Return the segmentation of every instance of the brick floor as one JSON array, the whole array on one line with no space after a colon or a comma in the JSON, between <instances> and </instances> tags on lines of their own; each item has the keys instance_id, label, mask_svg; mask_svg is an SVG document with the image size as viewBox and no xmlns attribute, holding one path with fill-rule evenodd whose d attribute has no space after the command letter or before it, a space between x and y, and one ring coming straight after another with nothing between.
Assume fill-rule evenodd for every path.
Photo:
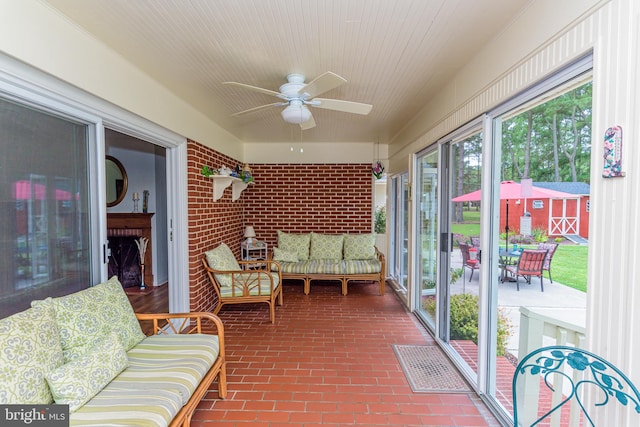
<instances>
[{"instance_id":1,"label":"brick floor","mask_svg":"<svg viewBox=\"0 0 640 427\"><path fill-rule=\"evenodd\" d=\"M276 324L269 323L267 304L256 304L225 307L219 314L225 325L227 355L228 397L219 401L214 387L198 407L191 425L197 427L213 425L229 427L402 426L500 426L475 394L439 394L413 393L392 349L392 344L419 345L434 344L433 340L404 308L389 287L384 296L379 296L377 284L363 283L350 284L348 297L342 296L338 283L312 284L310 295L304 295L300 283L284 283L284 305L276 308Z\"/></svg>"}]
</instances>

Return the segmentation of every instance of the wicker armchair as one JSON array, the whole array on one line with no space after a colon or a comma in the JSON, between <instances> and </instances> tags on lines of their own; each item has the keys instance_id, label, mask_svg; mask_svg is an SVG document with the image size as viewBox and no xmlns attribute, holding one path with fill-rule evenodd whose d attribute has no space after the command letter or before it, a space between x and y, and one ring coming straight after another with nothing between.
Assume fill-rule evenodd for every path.
<instances>
[{"instance_id":1,"label":"wicker armchair","mask_svg":"<svg viewBox=\"0 0 640 427\"><path fill-rule=\"evenodd\" d=\"M217 297L217 304L213 311L214 315L218 313L223 305L263 302L269 304L271 324L275 322L275 305L277 300L279 306L283 304L282 281L281 269L278 262L267 260L256 262L255 260L249 261L237 261L226 244L222 244L215 249L209 251L204 254L202 261Z\"/></svg>"}]
</instances>

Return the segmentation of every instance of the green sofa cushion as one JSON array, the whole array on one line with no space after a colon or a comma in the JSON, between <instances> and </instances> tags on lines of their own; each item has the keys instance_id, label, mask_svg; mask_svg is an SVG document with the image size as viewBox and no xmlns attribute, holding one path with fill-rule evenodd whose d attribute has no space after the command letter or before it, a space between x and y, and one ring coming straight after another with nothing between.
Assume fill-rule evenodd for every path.
<instances>
[{"instance_id":1,"label":"green sofa cushion","mask_svg":"<svg viewBox=\"0 0 640 427\"><path fill-rule=\"evenodd\" d=\"M127 352L129 367L119 375L92 399L77 411L70 415L70 426L79 426L104 425L104 420L110 420L109 425L166 427L191 396L198 384L214 363L219 353L219 342L217 336L204 334L190 334L188 335L156 335L148 337Z\"/></svg>"},{"instance_id":2,"label":"green sofa cushion","mask_svg":"<svg viewBox=\"0 0 640 427\"><path fill-rule=\"evenodd\" d=\"M375 245L376 234L370 233L363 234L344 234L344 260L359 260L374 259L376 258Z\"/></svg>"},{"instance_id":3,"label":"green sofa cushion","mask_svg":"<svg viewBox=\"0 0 640 427\"><path fill-rule=\"evenodd\" d=\"M308 265L312 261L306 260L307 261L289 262L279 262L281 268L282 274L306 274ZM272 271L277 271L277 267L272 265Z\"/></svg>"},{"instance_id":4,"label":"green sofa cushion","mask_svg":"<svg viewBox=\"0 0 640 427\"><path fill-rule=\"evenodd\" d=\"M112 333L85 354L45 375L56 404L69 404L69 411L74 413L101 390L121 372L125 369L128 363L127 356L117 335Z\"/></svg>"},{"instance_id":5,"label":"green sofa cushion","mask_svg":"<svg viewBox=\"0 0 640 427\"><path fill-rule=\"evenodd\" d=\"M312 232L311 235L310 259L315 260L325 259L334 260L342 260L343 256L343 249L344 235L335 235L321 234Z\"/></svg>"},{"instance_id":6,"label":"green sofa cushion","mask_svg":"<svg viewBox=\"0 0 640 427\"><path fill-rule=\"evenodd\" d=\"M237 271L241 270L240 266L230 248L224 243L222 243L216 248L205 253L206 259L209 267L215 270L230 271ZM213 274L221 287L232 287L232 274Z\"/></svg>"},{"instance_id":7,"label":"green sofa cushion","mask_svg":"<svg viewBox=\"0 0 640 427\"><path fill-rule=\"evenodd\" d=\"M204 334L190 334L188 335L156 335L148 337L128 352L129 367L113 381L113 388L121 388L127 390L148 390L157 388L177 391L181 397L183 405L187 402L193 392L215 361L219 353L219 342L217 336Z\"/></svg>"},{"instance_id":8,"label":"green sofa cushion","mask_svg":"<svg viewBox=\"0 0 640 427\"><path fill-rule=\"evenodd\" d=\"M107 281L90 288L62 297L32 302L32 306L52 305L59 331L65 363L69 362L82 355L112 332L116 333L125 351L131 348L145 338L126 294L116 276Z\"/></svg>"},{"instance_id":9,"label":"green sofa cushion","mask_svg":"<svg viewBox=\"0 0 640 427\"><path fill-rule=\"evenodd\" d=\"M70 413L70 427L91 426L105 426L105 420L109 420L108 426L167 427L183 406L180 395L173 390L160 389L156 388L142 391L138 389L128 390L112 387L115 383L112 382L76 412Z\"/></svg>"},{"instance_id":10,"label":"green sofa cushion","mask_svg":"<svg viewBox=\"0 0 640 427\"><path fill-rule=\"evenodd\" d=\"M54 402L45 378L45 374L61 366L64 361L58 330L52 305L44 305L26 310L0 320L0 404L50 404Z\"/></svg>"},{"instance_id":11,"label":"green sofa cushion","mask_svg":"<svg viewBox=\"0 0 640 427\"><path fill-rule=\"evenodd\" d=\"M309 259L309 250L311 234L292 234L277 230L278 238L278 242L277 247L282 250L296 254L299 261L304 261Z\"/></svg>"},{"instance_id":12,"label":"green sofa cushion","mask_svg":"<svg viewBox=\"0 0 640 427\"><path fill-rule=\"evenodd\" d=\"M342 265L343 271L342 269L343 274L366 274L381 273L382 265L380 261L376 259L371 260L347 260L343 261Z\"/></svg>"},{"instance_id":13,"label":"green sofa cushion","mask_svg":"<svg viewBox=\"0 0 640 427\"><path fill-rule=\"evenodd\" d=\"M318 260L310 260L307 266L307 274L330 274L341 275L343 269L341 260L322 259Z\"/></svg>"}]
</instances>

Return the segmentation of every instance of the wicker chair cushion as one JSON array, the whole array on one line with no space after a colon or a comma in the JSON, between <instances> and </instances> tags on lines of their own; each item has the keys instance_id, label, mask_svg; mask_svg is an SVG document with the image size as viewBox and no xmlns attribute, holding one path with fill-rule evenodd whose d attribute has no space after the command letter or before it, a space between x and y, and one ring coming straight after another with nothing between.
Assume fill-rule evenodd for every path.
<instances>
[{"instance_id":1,"label":"wicker chair cushion","mask_svg":"<svg viewBox=\"0 0 640 427\"><path fill-rule=\"evenodd\" d=\"M271 280L273 280L274 290L276 289L279 284L277 274L261 274L254 272L248 272L235 275L235 285L228 288L221 289L221 297L237 297L244 296L243 293L244 285L247 285L249 295L253 296L260 295L269 295L271 292Z\"/></svg>"},{"instance_id":2,"label":"wicker chair cushion","mask_svg":"<svg viewBox=\"0 0 640 427\"><path fill-rule=\"evenodd\" d=\"M315 233L311 232L311 237L310 260L341 260L343 256L343 249L344 235L331 235Z\"/></svg>"},{"instance_id":3,"label":"wicker chair cushion","mask_svg":"<svg viewBox=\"0 0 640 427\"><path fill-rule=\"evenodd\" d=\"M376 235L372 233L367 233L363 234L344 234L344 260L361 260L374 259L376 258L375 243Z\"/></svg>"},{"instance_id":4,"label":"wicker chair cushion","mask_svg":"<svg viewBox=\"0 0 640 427\"><path fill-rule=\"evenodd\" d=\"M285 251L295 253L299 261L304 261L309 259L309 250L311 234L292 234L277 230L278 238L278 243L277 247Z\"/></svg>"},{"instance_id":5,"label":"wicker chair cushion","mask_svg":"<svg viewBox=\"0 0 640 427\"><path fill-rule=\"evenodd\" d=\"M211 269L224 271L239 271L241 269L237 261L229 247L224 242L216 248L205 253L207 262ZM215 278L219 282L221 287L232 287L232 274L215 274Z\"/></svg>"}]
</instances>

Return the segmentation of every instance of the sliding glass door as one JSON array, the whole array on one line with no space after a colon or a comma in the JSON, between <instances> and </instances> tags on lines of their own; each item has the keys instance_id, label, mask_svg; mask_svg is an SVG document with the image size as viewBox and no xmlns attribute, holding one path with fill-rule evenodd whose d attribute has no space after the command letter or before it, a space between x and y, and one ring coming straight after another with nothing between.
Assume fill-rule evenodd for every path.
<instances>
[{"instance_id":1,"label":"sliding glass door","mask_svg":"<svg viewBox=\"0 0 640 427\"><path fill-rule=\"evenodd\" d=\"M391 198L390 203L391 207L389 219L391 225L389 229L391 233L389 257L389 274L401 292L406 294L407 290L408 277L409 211L409 185L408 172L391 178L390 182L391 188Z\"/></svg>"},{"instance_id":2,"label":"sliding glass door","mask_svg":"<svg viewBox=\"0 0 640 427\"><path fill-rule=\"evenodd\" d=\"M89 126L72 120L5 99L0 99L0 146L2 150L0 157L0 191L5 202L1 204L2 218L0 222L2 241L0 252L2 278L0 282L0 318L28 308L32 300L69 293L87 287L92 281L92 259L90 223L89 162Z\"/></svg>"},{"instance_id":3,"label":"sliding glass door","mask_svg":"<svg viewBox=\"0 0 640 427\"><path fill-rule=\"evenodd\" d=\"M416 307L420 316L432 330L436 328L436 309L438 293L438 259L440 251L438 245L439 216L438 207L438 151L433 149L418 156L416 164L416 179L417 183L416 194L417 201L416 205L416 241L415 245L416 255L415 273L417 294Z\"/></svg>"}]
</instances>

